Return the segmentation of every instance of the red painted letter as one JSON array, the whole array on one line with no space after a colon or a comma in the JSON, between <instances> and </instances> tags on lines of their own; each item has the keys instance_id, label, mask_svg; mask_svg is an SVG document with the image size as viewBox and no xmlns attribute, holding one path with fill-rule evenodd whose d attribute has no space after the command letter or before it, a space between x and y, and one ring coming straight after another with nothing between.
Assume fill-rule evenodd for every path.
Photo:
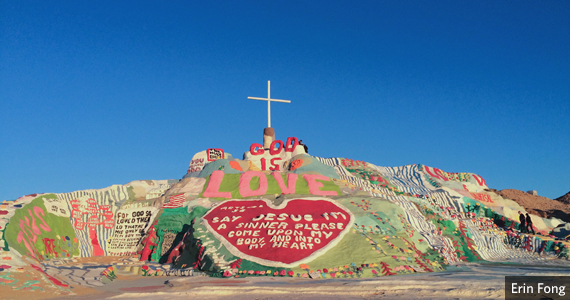
<instances>
[{"instance_id":1,"label":"red painted letter","mask_svg":"<svg viewBox=\"0 0 570 300\"><path fill-rule=\"evenodd\" d=\"M282 160L281 158L277 157L270 160L272 167L269 168L270 170L275 171L279 171L280 169L280 165L274 162L277 160Z\"/></svg>"},{"instance_id":2,"label":"red painted letter","mask_svg":"<svg viewBox=\"0 0 570 300\"><path fill-rule=\"evenodd\" d=\"M250 153L253 155L260 155L264 153L264 150L262 145L257 143L253 143L250 147ZM257 151L256 149L257 147Z\"/></svg>"},{"instance_id":3,"label":"red painted letter","mask_svg":"<svg viewBox=\"0 0 570 300\"><path fill-rule=\"evenodd\" d=\"M282 150L283 146L283 142L280 140L275 140L271 143L270 148L270 154L273 155L279 154ZM274 148L277 143L279 144L279 147L276 149L274 149Z\"/></svg>"},{"instance_id":4,"label":"red painted letter","mask_svg":"<svg viewBox=\"0 0 570 300\"><path fill-rule=\"evenodd\" d=\"M299 142L297 138L295 137L289 137L286 142L285 149L286 152L293 152L295 149L298 144L299 146Z\"/></svg>"}]
</instances>

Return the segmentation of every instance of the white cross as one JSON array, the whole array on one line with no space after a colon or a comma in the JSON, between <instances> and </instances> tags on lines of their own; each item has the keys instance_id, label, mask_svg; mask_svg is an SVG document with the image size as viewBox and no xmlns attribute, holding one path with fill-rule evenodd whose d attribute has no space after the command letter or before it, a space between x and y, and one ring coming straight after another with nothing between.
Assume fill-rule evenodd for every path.
<instances>
[{"instance_id":1,"label":"white cross","mask_svg":"<svg viewBox=\"0 0 570 300\"><path fill-rule=\"evenodd\" d=\"M270 104L272 101L275 102L291 103L291 101L290 100L272 99L270 97L270 81L268 81L268 94L267 98L252 97L248 97L248 99L257 100L267 101L268 107L268 126L266 127L271 127L271 117L270 115L271 111Z\"/></svg>"}]
</instances>

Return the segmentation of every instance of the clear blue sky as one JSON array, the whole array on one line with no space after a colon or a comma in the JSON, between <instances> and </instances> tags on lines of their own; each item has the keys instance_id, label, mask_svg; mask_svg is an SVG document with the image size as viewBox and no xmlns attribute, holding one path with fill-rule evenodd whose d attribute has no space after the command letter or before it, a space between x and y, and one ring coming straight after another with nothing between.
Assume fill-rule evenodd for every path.
<instances>
[{"instance_id":1,"label":"clear blue sky","mask_svg":"<svg viewBox=\"0 0 570 300\"><path fill-rule=\"evenodd\" d=\"M102 187L144 179L181 179L194 153L216 146L240 158L253 142L260 142L266 122L266 103L246 99L250 96L266 96L267 79L272 81L272 97L292 100L292 104L273 104L272 124L279 139L297 136L306 142L312 155L364 160L383 167L419 163L451 172L473 172L483 176L491 188L537 189L540 195L556 198L570 191L570 1L377 1L1 1L0 6L0 200L10 200L29 193L63 192Z\"/></svg>"}]
</instances>

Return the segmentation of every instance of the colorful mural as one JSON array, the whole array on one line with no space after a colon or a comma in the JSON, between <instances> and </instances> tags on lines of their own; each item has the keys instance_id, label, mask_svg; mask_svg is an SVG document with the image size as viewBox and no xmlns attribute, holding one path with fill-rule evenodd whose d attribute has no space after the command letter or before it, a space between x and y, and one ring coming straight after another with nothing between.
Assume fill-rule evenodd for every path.
<instances>
[{"instance_id":1,"label":"colorful mural","mask_svg":"<svg viewBox=\"0 0 570 300\"><path fill-rule=\"evenodd\" d=\"M220 148L209 148L193 156L186 174L181 180L136 181L103 189L60 194L35 194L1 205L0 210L0 286L26 291L40 291L49 287L65 290L75 285L98 286L127 275L152 276L195 276L199 274L220 277L279 276L310 278L354 278L388 276L440 271L463 261L516 261L534 263L549 259L568 258L568 248L565 242L555 240L548 234L558 221L532 216L538 234L519 233L516 213L524 208L489 191L483 177L470 173L454 173L423 165L385 167L347 158L323 158L308 155L295 137L285 141L274 140L267 150L255 142L240 161ZM113 256L122 261L90 268L76 268L66 265L79 257ZM25 271L35 272L35 277L22 280L15 275Z\"/></svg>"}]
</instances>

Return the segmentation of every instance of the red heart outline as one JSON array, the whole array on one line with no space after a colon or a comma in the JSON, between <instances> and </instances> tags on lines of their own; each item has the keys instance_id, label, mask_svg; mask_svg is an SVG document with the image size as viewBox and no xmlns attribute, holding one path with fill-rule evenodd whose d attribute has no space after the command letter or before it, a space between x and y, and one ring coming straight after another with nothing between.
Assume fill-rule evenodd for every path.
<instances>
[{"instance_id":1,"label":"red heart outline","mask_svg":"<svg viewBox=\"0 0 570 300\"><path fill-rule=\"evenodd\" d=\"M291 267L308 262L323 254L336 245L349 230L354 222L354 216L350 211L332 199L314 198L286 199L278 206L274 206L270 201L262 199L248 200L227 200L214 207L202 217L202 221L208 230L234 255L266 266L283 267Z\"/></svg>"}]
</instances>

